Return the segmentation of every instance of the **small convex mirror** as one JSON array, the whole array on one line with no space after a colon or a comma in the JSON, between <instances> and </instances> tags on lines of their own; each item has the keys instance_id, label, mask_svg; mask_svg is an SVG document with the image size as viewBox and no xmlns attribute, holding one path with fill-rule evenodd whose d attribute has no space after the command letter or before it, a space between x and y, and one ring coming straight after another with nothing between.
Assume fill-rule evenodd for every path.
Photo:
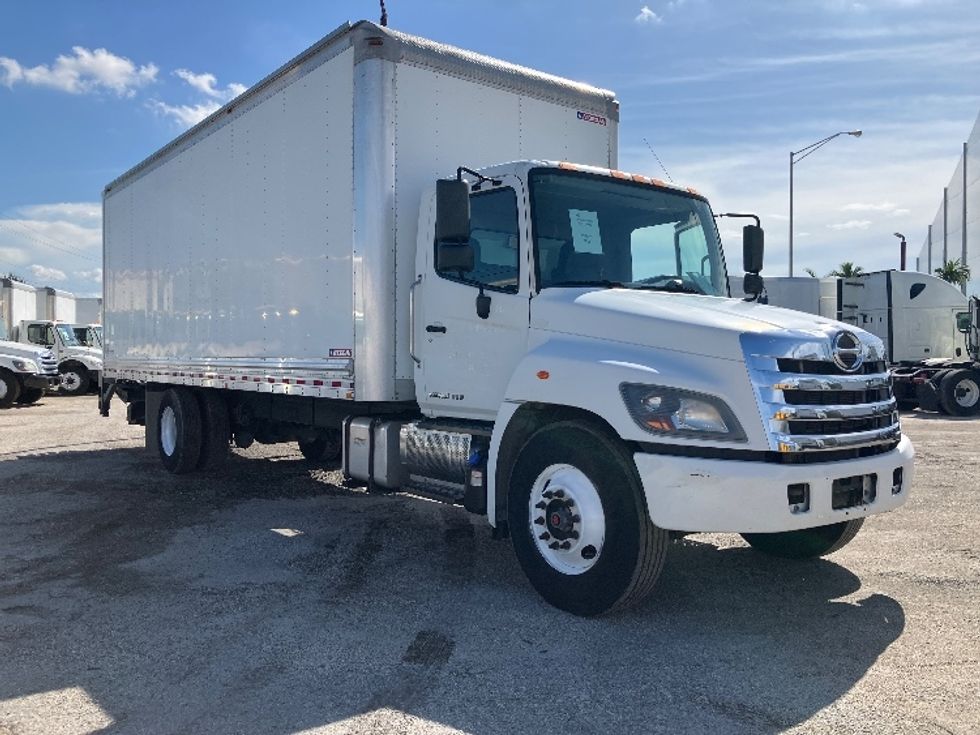
<instances>
[{"instance_id":1,"label":"small convex mirror","mask_svg":"<svg viewBox=\"0 0 980 735\"><path fill-rule=\"evenodd\" d=\"M764 249L764 232L761 226L752 224L743 227L743 269L746 273L757 274L763 269Z\"/></svg>"}]
</instances>

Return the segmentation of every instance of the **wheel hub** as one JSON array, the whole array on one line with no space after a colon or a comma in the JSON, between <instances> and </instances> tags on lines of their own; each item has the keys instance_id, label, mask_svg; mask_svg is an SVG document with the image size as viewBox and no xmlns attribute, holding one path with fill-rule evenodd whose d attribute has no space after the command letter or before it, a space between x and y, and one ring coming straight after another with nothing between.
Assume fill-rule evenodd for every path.
<instances>
[{"instance_id":1,"label":"wheel hub","mask_svg":"<svg viewBox=\"0 0 980 735\"><path fill-rule=\"evenodd\" d=\"M974 381L970 379L964 379L957 384L954 391L956 400L959 405L965 408L973 407L980 399L980 386Z\"/></svg>"},{"instance_id":2,"label":"wheel hub","mask_svg":"<svg viewBox=\"0 0 980 735\"><path fill-rule=\"evenodd\" d=\"M72 391L76 389L80 383L80 379L77 373L73 372L66 372L61 374L61 387L69 391Z\"/></svg>"},{"instance_id":3,"label":"wheel hub","mask_svg":"<svg viewBox=\"0 0 980 735\"><path fill-rule=\"evenodd\" d=\"M547 563L561 573L572 575L584 573L593 567L599 558L605 538L606 525L601 501L597 490L587 475L573 465L562 464L549 466L537 478L532 488L529 505L529 528L538 550Z\"/></svg>"}]
</instances>

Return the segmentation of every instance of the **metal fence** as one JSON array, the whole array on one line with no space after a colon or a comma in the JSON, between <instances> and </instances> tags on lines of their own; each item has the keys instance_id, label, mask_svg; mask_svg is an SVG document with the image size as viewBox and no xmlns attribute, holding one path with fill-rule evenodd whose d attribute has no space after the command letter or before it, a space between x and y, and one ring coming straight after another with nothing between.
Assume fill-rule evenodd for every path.
<instances>
[{"instance_id":1,"label":"metal fence","mask_svg":"<svg viewBox=\"0 0 980 735\"><path fill-rule=\"evenodd\" d=\"M947 261L957 260L970 265L972 278L963 291L968 294L980 296L980 115L977 120L967 141L963 145L963 150L949 184L943 190L943 196L932 224L928 226L926 238L916 262L916 270L932 274Z\"/></svg>"}]
</instances>

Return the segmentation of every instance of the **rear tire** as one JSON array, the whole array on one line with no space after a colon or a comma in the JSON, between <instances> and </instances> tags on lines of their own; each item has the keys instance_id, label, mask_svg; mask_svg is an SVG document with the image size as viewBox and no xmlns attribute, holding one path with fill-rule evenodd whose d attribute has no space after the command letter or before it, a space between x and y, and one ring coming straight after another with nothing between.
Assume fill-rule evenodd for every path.
<instances>
[{"instance_id":1,"label":"rear tire","mask_svg":"<svg viewBox=\"0 0 980 735\"><path fill-rule=\"evenodd\" d=\"M565 421L546 426L532 435L519 452L511 478L508 496L508 523L517 557L531 584L546 601L558 608L580 616L596 616L636 604L650 593L663 567L669 542L668 532L655 526L649 518L640 481L630 456L614 438L585 422Z\"/></svg>"},{"instance_id":2,"label":"rear tire","mask_svg":"<svg viewBox=\"0 0 980 735\"><path fill-rule=\"evenodd\" d=\"M0 409L12 406L19 397L21 392L21 385L19 380L10 372L5 370L0 370Z\"/></svg>"},{"instance_id":3,"label":"rear tire","mask_svg":"<svg viewBox=\"0 0 980 735\"><path fill-rule=\"evenodd\" d=\"M955 369L946 374L939 385L939 396L940 404L946 413L953 416L972 416L980 413L980 372L968 369Z\"/></svg>"},{"instance_id":4,"label":"rear tire","mask_svg":"<svg viewBox=\"0 0 980 735\"><path fill-rule=\"evenodd\" d=\"M45 394L45 390L41 388L28 388L22 390L20 395L16 401L18 404L25 405L33 404L40 400Z\"/></svg>"},{"instance_id":5,"label":"rear tire","mask_svg":"<svg viewBox=\"0 0 980 735\"><path fill-rule=\"evenodd\" d=\"M221 468L227 460L229 453L231 434L231 428L228 407L222 396L214 390L205 389L197 392L201 414L202 428L202 438L200 454L197 464L198 469L213 471Z\"/></svg>"},{"instance_id":6,"label":"rear tire","mask_svg":"<svg viewBox=\"0 0 980 735\"><path fill-rule=\"evenodd\" d=\"M90 386L90 377L88 372L84 367L73 365L60 370L60 382L59 391L65 395L74 396L87 394Z\"/></svg>"},{"instance_id":7,"label":"rear tire","mask_svg":"<svg viewBox=\"0 0 980 735\"><path fill-rule=\"evenodd\" d=\"M339 459L342 449L340 430L332 429L318 435L315 440L302 440L298 442L301 453L307 460L317 462L332 462Z\"/></svg>"},{"instance_id":8,"label":"rear tire","mask_svg":"<svg viewBox=\"0 0 980 735\"><path fill-rule=\"evenodd\" d=\"M164 392L160 402L158 415L153 419L157 422L158 450L164 467L173 474L186 474L195 469L200 457L202 442L202 425L201 414L197 399L190 390L183 388L171 388Z\"/></svg>"},{"instance_id":9,"label":"rear tire","mask_svg":"<svg viewBox=\"0 0 980 735\"><path fill-rule=\"evenodd\" d=\"M862 517L848 521L814 528L778 533L745 533L740 535L755 550L773 556L792 559L806 559L820 557L836 552L854 539L864 522Z\"/></svg>"}]
</instances>

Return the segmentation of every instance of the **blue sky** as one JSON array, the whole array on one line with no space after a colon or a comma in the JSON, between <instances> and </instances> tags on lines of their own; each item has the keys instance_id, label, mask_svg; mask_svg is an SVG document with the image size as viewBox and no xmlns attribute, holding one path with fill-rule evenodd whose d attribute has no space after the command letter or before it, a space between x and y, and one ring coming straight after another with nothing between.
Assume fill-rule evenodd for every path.
<instances>
[{"instance_id":1,"label":"blue sky","mask_svg":"<svg viewBox=\"0 0 980 735\"><path fill-rule=\"evenodd\" d=\"M676 181L699 188L711 198L715 211L757 211L767 231L767 275L787 273L788 153L840 130L863 129L863 138L839 137L796 168L796 268L812 267L821 275L845 259L872 269L898 266L896 230L908 235L913 260L980 107L980 6L976 0L604 0L499 0L481 3L455 0L387 0L391 27L615 90L621 104L620 167L659 176L661 169L642 140L648 140ZM379 17L376 0L149 2L0 2L0 272L14 271L34 282L92 295L100 291L100 195L105 184L177 135L197 118L261 78L344 21ZM737 228L722 227L729 251L739 248Z\"/></svg>"}]
</instances>

